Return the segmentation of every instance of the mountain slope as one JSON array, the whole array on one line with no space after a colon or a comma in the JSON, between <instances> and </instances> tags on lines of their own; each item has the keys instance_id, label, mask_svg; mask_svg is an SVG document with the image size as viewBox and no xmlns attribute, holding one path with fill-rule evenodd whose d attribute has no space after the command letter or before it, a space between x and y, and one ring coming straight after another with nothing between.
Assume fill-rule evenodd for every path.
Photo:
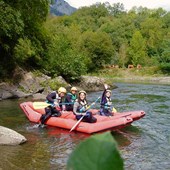
<instances>
[{"instance_id":1,"label":"mountain slope","mask_svg":"<svg viewBox=\"0 0 170 170\"><path fill-rule=\"evenodd\" d=\"M50 12L51 14L59 16L64 15L69 15L73 13L73 12L77 10L77 9L69 5L66 1L62 0L53 0L53 2L50 6Z\"/></svg>"}]
</instances>

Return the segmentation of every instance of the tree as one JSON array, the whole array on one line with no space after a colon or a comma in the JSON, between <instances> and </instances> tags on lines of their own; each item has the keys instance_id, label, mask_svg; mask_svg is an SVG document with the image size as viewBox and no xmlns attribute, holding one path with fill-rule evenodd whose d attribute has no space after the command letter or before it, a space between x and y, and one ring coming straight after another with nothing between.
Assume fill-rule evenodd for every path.
<instances>
[{"instance_id":1,"label":"tree","mask_svg":"<svg viewBox=\"0 0 170 170\"><path fill-rule=\"evenodd\" d=\"M111 63L112 57L113 59L114 52L114 48L112 44L112 42L110 38L106 33L100 32L85 32L83 35L82 40L83 38L82 45L82 49L83 49L87 52L90 59L91 59L91 63L89 67L90 70L97 70L101 68L106 64Z\"/></svg>"},{"instance_id":2,"label":"tree","mask_svg":"<svg viewBox=\"0 0 170 170\"><path fill-rule=\"evenodd\" d=\"M147 50L148 56L152 57L153 56L157 56L158 54L158 49L162 41L163 37L163 28L162 30L163 25L162 21L160 19L154 18L147 18L146 20L141 23L141 30L142 34L146 39L147 46Z\"/></svg>"},{"instance_id":3,"label":"tree","mask_svg":"<svg viewBox=\"0 0 170 170\"><path fill-rule=\"evenodd\" d=\"M141 31L138 31L134 32L133 36L130 42L129 50L128 50L130 61L128 62L133 62L131 63L135 66L138 64L147 64L145 63L146 61L147 54L146 51L146 42L144 38L142 36L140 32Z\"/></svg>"},{"instance_id":4,"label":"tree","mask_svg":"<svg viewBox=\"0 0 170 170\"><path fill-rule=\"evenodd\" d=\"M43 63L44 67L49 73L52 76L58 75L62 75L64 78L70 82L74 81L80 78L81 75L86 73L87 69L87 66L88 58L85 53L81 48L80 42L81 36L80 28L75 25L71 25L69 28L64 26L62 23L65 22L58 18L52 18L46 22L45 27L45 28L49 30L49 35L51 39L51 43L48 45L47 54L47 61Z\"/></svg>"},{"instance_id":5,"label":"tree","mask_svg":"<svg viewBox=\"0 0 170 170\"><path fill-rule=\"evenodd\" d=\"M168 33L165 37L163 41L162 42L160 49L161 49L161 54L158 58L158 59L160 63L161 68L163 72L170 73L170 33Z\"/></svg>"},{"instance_id":6,"label":"tree","mask_svg":"<svg viewBox=\"0 0 170 170\"><path fill-rule=\"evenodd\" d=\"M124 5L121 3L114 3L111 7L111 5L107 7L110 14L116 17L119 17L120 15L125 13Z\"/></svg>"},{"instance_id":7,"label":"tree","mask_svg":"<svg viewBox=\"0 0 170 170\"><path fill-rule=\"evenodd\" d=\"M125 68L126 63L127 65L128 59L127 53L128 45L125 43L124 43L120 46L118 56L118 62L121 67Z\"/></svg>"},{"instance_id":8,"label":"tree","mask_svg":"<svg viewBox=\"0 0 170 170\"><path fill-rule=\"evenodd\" d=\"M32 60L26 65L35 66L39 65L40 58L45 55L45 51L47 47L49 40L47 36L46 32L43 28L43 23L46 19L47 13L48 15L49 4L48 0L30 0L24 1L18 0L14 1L6 0L0 0L0 25L1 23L0 32L0 55L1 59L0 64L0 69L4 75L10 73L11 76L12 71L18 63L16 61L18 60L18 56L23 56L23 51L31 47L32 51L34 48L34 52L31 53L25 53L24 57L19 58L24 60L19 63L28 62L24 59L28 58ZM22 51L20 47L24 46L26 48ZM1 73L0 75L0 77L4 76ZM26 54L30 54L27 57ZM17 48L20 48L16 51L16 50ZM39 59L37 63L37 58ZM25 46L28 45L28 48ZM18 53L21 52L21 55ZM17 56L14 55L17 54Z\"/></svg>"},{"instance_id":9,"label":"tree","mask_svg":"<svg viewBox=\"0 0 170 170\"><path fill-rule=\"evenodd\" d=\"M24 25L24 24L21 18L21 14L19 11L15 11L11 6L7 4L3 1L0 1L0 43L0 77L4 77L14 69L13 50L15 46L20 35L23 35Z\"/></svg>"}]
</instances>

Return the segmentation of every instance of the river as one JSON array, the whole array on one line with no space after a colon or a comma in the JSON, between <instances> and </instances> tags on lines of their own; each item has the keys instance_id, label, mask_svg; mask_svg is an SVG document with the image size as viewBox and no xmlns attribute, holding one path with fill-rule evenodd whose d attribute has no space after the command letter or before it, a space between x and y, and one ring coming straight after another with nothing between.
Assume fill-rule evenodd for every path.
<instances>
[{"instance_id":1,"label":"river","mask_svg":"<svg viewBox=\"0 0 170 170\"><path fill-rule=\"evenodd\" d=\"M130 126L113 132L115 138L117 142L122 156L124 160L125 170L170 170L170 86L166 85L138 84L116 83L118 88L113 90L112 99L115 107L119 112L135 110L143 110L147 113L145 117L135 122ZM67 160L69 155L79 142L91 136L83 133L73 132L70 133L66 130L53 127L48 127L43 129L35 127L35 124L29 122L20 108L19 103L30 100L28 99L18 100L6 100L0 102L0 125L13 129L25 136L28 140L25 144L17 146L0 146L0 170L43 170L48 170L65 169ZM89 104L102 94L102 92L88 93ZM95 106L99 108L99 105Z\"/></svg>"}]
</instances>

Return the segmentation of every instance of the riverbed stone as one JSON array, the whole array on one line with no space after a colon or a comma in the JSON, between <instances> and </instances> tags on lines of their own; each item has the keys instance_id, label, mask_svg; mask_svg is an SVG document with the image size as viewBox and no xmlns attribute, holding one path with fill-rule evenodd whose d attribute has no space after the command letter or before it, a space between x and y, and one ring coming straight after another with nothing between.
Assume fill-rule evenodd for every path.
<instances>
[{"instance_id":1,"label":"riverbed stone","mask_svg":"<svg viewBox=\"0 0 170 170\"><path fill-rule=\"evenodd\" d=\"M0 126L0 145L18 145L23 143L27 141L27 140L24 136L13 130L2 126Z\"/></svg>"}]
</instances>

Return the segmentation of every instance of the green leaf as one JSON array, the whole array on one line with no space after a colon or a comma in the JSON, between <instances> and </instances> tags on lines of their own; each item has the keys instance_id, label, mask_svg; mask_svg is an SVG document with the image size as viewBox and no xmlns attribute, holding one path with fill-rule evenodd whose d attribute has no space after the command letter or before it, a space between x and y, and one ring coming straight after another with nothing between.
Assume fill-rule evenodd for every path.
<instances>
[{"instance_id":1,"label":"green leaf","mask_svg":"<svg viewBox=\"0 0 170 170\"><path fill-rule=\"evenodd\" d=\"M117 145L110 132L109 132L101 134L95 135L87 139L79 144L75 150L71 154L67 164L67 169L70 170L118 170L123 170L123 161L117 148Z\"/></svg>"}]
</instances>

